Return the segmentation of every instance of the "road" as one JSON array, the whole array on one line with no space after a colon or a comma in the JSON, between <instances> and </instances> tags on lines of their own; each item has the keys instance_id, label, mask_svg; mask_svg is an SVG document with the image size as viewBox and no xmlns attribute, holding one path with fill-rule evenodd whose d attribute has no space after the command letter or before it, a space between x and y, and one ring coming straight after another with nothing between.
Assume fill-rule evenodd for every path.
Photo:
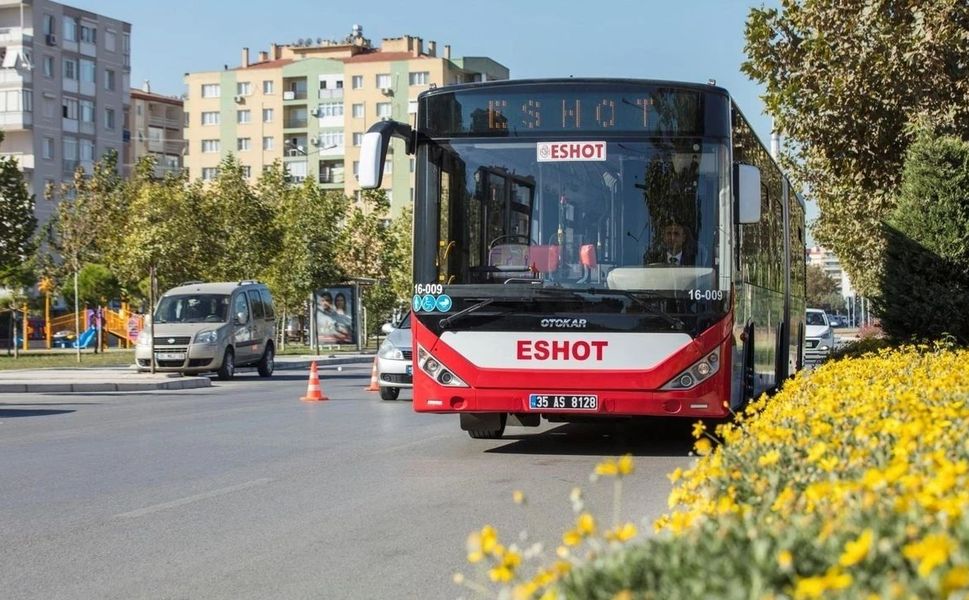
<instances>
[{"instance_id":1,"label":"road","mask_svg":"<svg viewBox=\"0 0 969 600\"><path fill-rule=\"evenodd\" d=\"M600 458L632 452L638 471L624 485L624 517L636 520L661 515L670 486L665 474L689 463L689 424L661 421L635 427L545 424L539 429L510 428L503 440L472 440L460 431L456 415L415 415L407 401L383 402L363 389L369 381L369 366L321 370L328 402L308 404L297 399L306 392L307 372L279 372L268 381L249 373L206 389L136 394L109 393L0 398L0 540L0 586L4 598L456 598L463 592L450 581L454 571L465 570L464 543L467 533L490 522L509 543L523 530L553 548L573 520L568 495L573 486L584 487L590 508L604 518L611 508L612 488L607 482L590 483L588 476ZM529 500L524 507L512 503L512 491L521 489Z\"/></svg>"}]
</instances>

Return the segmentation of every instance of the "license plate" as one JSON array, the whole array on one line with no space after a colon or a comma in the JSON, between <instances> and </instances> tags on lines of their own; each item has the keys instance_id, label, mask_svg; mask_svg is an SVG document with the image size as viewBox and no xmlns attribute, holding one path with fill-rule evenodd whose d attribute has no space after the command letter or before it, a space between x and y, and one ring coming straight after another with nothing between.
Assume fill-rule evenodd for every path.
<instances>
[{"instance_id":1,"label":"license plate","mask_svg":"<svg viewBox=\"0 0 969 600\"><path fill-rule=\"evenodd\" d=\"M537 411L594 411L598 410L598 399L597 395L570 395L548 394L530 394L529 399L529 409Z\"/></svg>"},{"instance_id":2,"label":"license plate","mask_svg":"<svg viewBox=\"0 0 969 600\"><path fill-rule=\"evenodd\" d=\"M407 365L406 368L406 373L408 376L412 376L413 370L413 369L412 365Z\"/></svg>"},{"instance_id":3,"label":"license plate","mask_svg":"<svg viewBox=\"0 0 969 600\"><path fill-rule=\"evenodd\" d=\"M185 360L185 353L175 353L169 352L167 353L156 353L156 360Z\"/></svg>"}]
</instances>

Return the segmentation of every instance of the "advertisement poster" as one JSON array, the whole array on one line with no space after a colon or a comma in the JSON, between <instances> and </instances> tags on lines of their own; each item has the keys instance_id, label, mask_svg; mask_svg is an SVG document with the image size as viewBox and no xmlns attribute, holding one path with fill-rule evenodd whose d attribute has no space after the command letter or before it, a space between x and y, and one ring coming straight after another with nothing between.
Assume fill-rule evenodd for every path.
<instances>
[{"instance_id":1,"label":"advertisement poster","mask_svg":"<svg viewBox=\"0 0 969 600\"><path fill-rule=\"evenodd\" d=\"M314 294L316 338L319 345L345 344L356 344L354 316L356 314L355 305L354 288L347 286L345 287L330 287L317 290Z\"/></svg>"}]
</instances>

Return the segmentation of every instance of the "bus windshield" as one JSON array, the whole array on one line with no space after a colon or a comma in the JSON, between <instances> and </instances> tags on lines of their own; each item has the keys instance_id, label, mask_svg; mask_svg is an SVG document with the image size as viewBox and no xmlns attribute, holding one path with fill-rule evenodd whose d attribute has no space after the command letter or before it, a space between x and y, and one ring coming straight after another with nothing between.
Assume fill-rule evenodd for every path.
<instances>
[{"instance_id":1,"label":"bus windshield","mask_svg":"<svg viewBox=\"0 0 969 600\"><path fill-rule=\"evenodd\" d=\"M653 292L676 298L718 289L721 195L728 192L728 148L721 140L698 137L642 138L604 138L597 140L454 139L429 141L420 148L426 155L425 216L438 222L423 232L438 239L421 240L417 247L434 254L435 280L455 285L621 290L628 292Z\"/></svg>"}]
</instances>

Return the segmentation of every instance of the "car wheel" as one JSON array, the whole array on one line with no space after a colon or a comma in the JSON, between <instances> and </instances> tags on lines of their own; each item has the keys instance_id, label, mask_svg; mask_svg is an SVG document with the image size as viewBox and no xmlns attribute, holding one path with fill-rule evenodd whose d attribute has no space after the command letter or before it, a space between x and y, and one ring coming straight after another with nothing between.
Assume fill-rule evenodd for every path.
<instances>
[{"instance_id":1,"label":"car wheel","mask_svg":"<svg viewBox=\"0 0 969 600\"><path fill-rule=\"evenodd\" d=\"M273 374L274 368L274 349L272 344L267 344L266 349L259 363L257 368L259 376L264 377L269 377Z\"/></svg>"},{"instance_id":2,"label":"car wheel","mask_svg":"<svg viewBox=\"0 0 969 600\"><path fill-rule=\"evenodd\" d=\"M400 388L394 387L380 387L379 392L382 400L396 400L398 397L400 392Z\"/></svg>"},{"instance_id":3,"label":"car wheel","mask_svg":"<svg viewBox=\"0 0 969 600\"><path fill-rule=\"evenodd\" d=\"M231 348L227 348L221 365L217 372L218 379L223 380L229 380L233 378L235 369L234 358L234 353Z\"/></svg>"}]
</instances>

